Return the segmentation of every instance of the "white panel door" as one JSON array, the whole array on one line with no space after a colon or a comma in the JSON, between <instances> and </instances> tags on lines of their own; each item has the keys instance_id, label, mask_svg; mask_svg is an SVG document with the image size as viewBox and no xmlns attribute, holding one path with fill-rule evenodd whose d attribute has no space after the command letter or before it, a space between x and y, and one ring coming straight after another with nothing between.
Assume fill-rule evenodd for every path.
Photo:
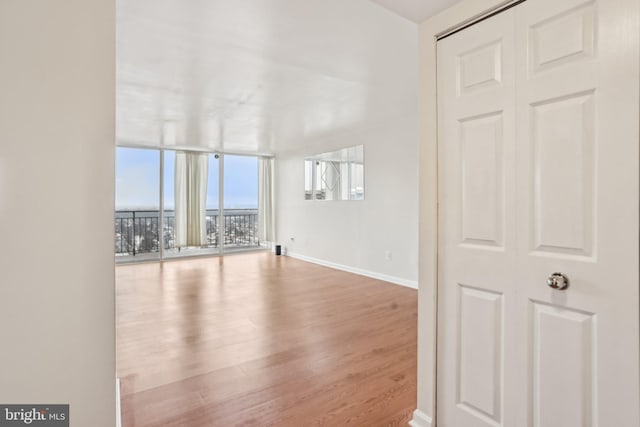
<instances>
[{"instance_id":1,"label":"white panel door","mask_svg":"<svg viewBox=\"0 0 640 427\"><path fill-rule=\"evenodd\" d=\"M440 427L504 426L509 427L638 427L640 423L639 359L639 259L638 40L637 27L624 24L630 8L637 8L637 1L530 0L438 42L439 166L438 323L437 422ZM557 271L569 277L569 288L554 291L547 284L547 278Z\"/></svg>"},{"instance_id":2,"label":"white panel door","mask_svg":"<svg viewBox=\"0 0 640 427\"><path fill-rule=\"evenodd\" d=\"M508 397L514 395L515 348L508 346L514 342L515 324L508 318L515 318L514 308L516 268L515 213L515 110L514 13L510 10L477 24L438 43L439 111L439 269L438 377L437 382L438 425L455 427L513 425L515 413Z\"/></svg>"},{"instance_id":3,"label":"white panel door","mask_svg":"<svg viewBox=\"0 0 640 427\"><path fill-rule=\"evenodd\" d=\"M638 226L639 181L638 120L638 33L626 26L630 6L637 9L638 1L529 0L516 8L517 163L518 206L517 217L518 231L517 330L519 354L520 416L518 425L536 427L640 427L639 359ZM554 272L563 272L569 279L569 288L563 291L551 290L544 281Z\"/></svg>"}]
</instances>

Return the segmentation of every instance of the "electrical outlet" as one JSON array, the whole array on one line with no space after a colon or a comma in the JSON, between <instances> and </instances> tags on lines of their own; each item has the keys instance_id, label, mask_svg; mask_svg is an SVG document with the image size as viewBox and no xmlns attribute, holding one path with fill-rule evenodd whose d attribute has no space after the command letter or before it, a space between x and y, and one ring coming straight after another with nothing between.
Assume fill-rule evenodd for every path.
<instances>
[{"instance_id":1,"label":"electrical outlet","mask_svg":"<svg viewBox=\"0 0 640 427\"><path fill-rule=\"evenodd\" d=\"M392 259L392 252L390 250L386 250L385 253L385 258L387 261L391 261Z\"/></svg>"}]
</instances>

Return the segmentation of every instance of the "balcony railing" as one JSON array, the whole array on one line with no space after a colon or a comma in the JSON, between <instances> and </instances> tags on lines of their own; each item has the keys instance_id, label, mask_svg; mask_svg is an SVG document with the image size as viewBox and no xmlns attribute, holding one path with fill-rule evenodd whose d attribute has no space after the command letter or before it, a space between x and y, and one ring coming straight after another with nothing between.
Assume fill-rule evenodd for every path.
<instances>
[{"instance_id":1,"label":"balcony railing","mask_svg":"<svg viewBox=\"0 0 640 427\"><path fill-rule=\"evenodd\" d=\"M159 252L160 244L160 212L156 210L121 210L115 212L115 250L116 256L133 256L155 252ZM224 244L226 248L245 248L258 247L260 243L257 235L258 225L258 211L254 209L224 210L224 228L220 229L219 210L207 210L206 217L206 248L219 248L218 236L222 234L224 238ZM164 224L162 234L162 240L165 250L176 249L175 242L175 214L173 210L164 210Z\"/></svg>"}]
</instances>

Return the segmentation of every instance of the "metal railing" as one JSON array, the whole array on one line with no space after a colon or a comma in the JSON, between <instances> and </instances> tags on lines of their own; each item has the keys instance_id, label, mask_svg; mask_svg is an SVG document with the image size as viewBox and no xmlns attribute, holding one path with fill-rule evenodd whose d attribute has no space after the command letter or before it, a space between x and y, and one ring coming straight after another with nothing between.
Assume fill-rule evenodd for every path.
<instances>
[{"instance_id":1,"label":"metal railing","mask_svg":"<svg viewBox=\"0 0 640 427\"><path fill-rule=\"evenodd\" d=\"M141 254L159 252L160 244L160 212L156 210L120 210L115 212L115 250L116 256L135 256ZM258 247L260 243L257 235L258 225L258 211L254 209L236 209L224 211L224 228L220 231L219 210L207 210L206 217L206 243L205 248L216 248L220 246L218 236L223 235L225 247L236 248L247 248ZM165 250L177 249L175 242L175 214L173 210L164 210L164 225L162 229L162 240Z\"/></svg>"}]
</instances>

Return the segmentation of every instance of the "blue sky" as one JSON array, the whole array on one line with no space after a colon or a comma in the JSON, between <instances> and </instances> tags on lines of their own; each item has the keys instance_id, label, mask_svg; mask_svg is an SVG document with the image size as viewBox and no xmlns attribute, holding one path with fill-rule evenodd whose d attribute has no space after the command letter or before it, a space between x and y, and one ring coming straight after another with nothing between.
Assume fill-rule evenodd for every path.
<instances>
[{"instance_id":1,"label":"blue sky","mask_svg":"<svg viewBox=\"0 0 640 427\"><path fill-rule=\"evenodd\" d=\"M155 150L124 148L117 148L116 157L116 210L140 208L149 209L159 209L159 151ZM257 157L225 155L224 179L225 209L242 208L257 208L258 196L258 161ZM174 209L174 173L175 151L165 151L165 172L164 176L165 184L165 209ZM218 209L218 173L218 160L209 155L209 174L207 190L207 209Z\"/></svg>"}]
</instances>

